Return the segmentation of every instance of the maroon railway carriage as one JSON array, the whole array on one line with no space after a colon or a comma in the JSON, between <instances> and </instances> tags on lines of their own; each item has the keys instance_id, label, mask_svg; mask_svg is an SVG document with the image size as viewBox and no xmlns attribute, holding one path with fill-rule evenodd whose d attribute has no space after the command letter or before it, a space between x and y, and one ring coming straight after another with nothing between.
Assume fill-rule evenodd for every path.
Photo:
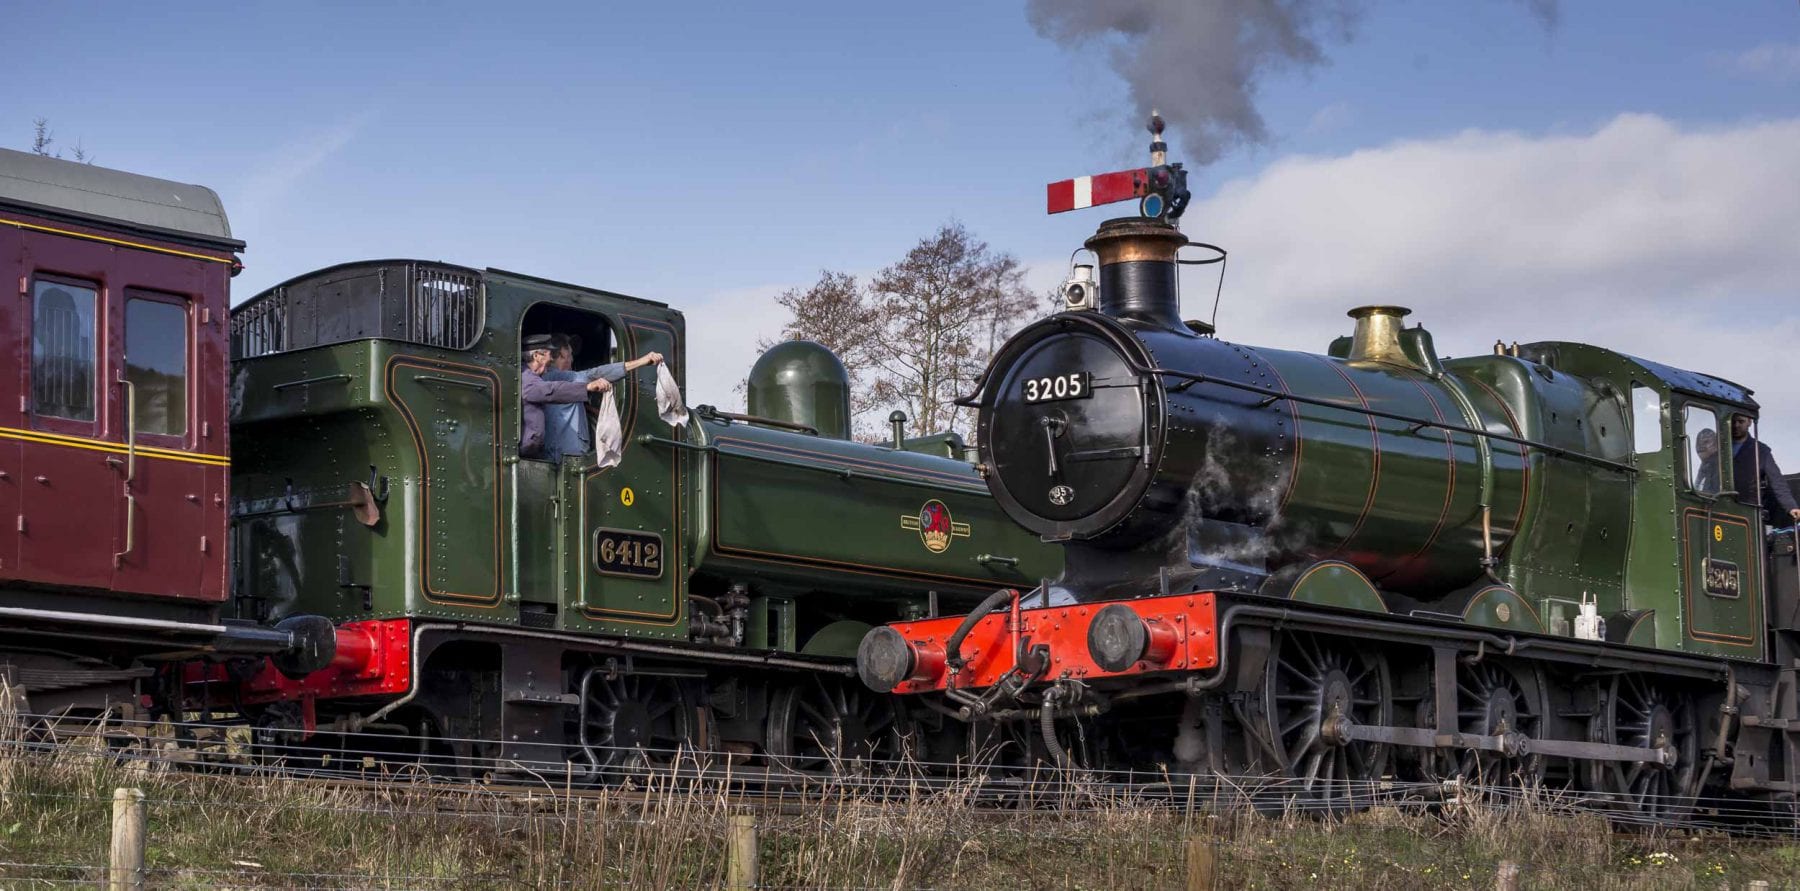
<instances>
[{"instance_id":1,"label":"maroon railway carriage","mask_svg":"<svg viewBox=\"0 0 1800 891\"><path fill-rule=\"evenodd\" d=\"M18 289L0 304L0 442L0 680L35 713L88 712L133 704L158 660L208 652L280 652L295 643L295 632L220 624L218 607L227 597L227 412L229 284L242 243L232 238L219 198L208 188L0 149L0 281Z\"/></svg>"}]
</instances>

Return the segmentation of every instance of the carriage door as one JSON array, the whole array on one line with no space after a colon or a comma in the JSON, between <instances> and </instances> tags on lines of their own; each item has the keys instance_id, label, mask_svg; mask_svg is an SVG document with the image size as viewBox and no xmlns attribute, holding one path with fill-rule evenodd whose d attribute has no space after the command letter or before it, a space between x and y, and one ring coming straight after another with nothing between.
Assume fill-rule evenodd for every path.
<instances>
[{"instance_id":1,"label":"carriage door","mask_svg":"<svg viewBox=\"0 0 1800 891\"><path fill-rule=\"evenodd\" d=\"M1735 497L1729 413L1691 400L1682 406L1678 419L1683 435L1683 479L1678 487L1679 526L1682 558L1684 632L1697 650L1742 658L1761 658L1761 519L1753 507L1742 504Z\"/></svg>"},{"instance_id":2,"label":"carriage door","mask_svg":"<svg viewBox=\"0 0 1800 891\"><path fill-rule=\"evenodd\" d=\"M122 335L115 379L117 422L129 445L124 457L122 503L115 587L123 591L189 597L200 589L208 558L223 543L209 539L206 473L223 469L195 450L195 314L192 300L182 295L126 288L115 312L122 323L113 329Z\"/></svg>"},{"instance_id":3,"label":"carriage door","mask_svg":"<svg viewBox=\"0 0 1800 891\"><path fill-rule=\"evenodd\" d=\"M123 458L114 447L119 435L107 427L106 344L105 286L97 277L89 279L33 271L27 283L26 345L21 364L26 415L17 434L19 454L19 575L28 581L102 589L112 583L116 550L114 531L121 488ZM78 257L67 247L39 241L45 255L37 261L57 260L79 269ZM35 262L28 250L27 269Z\"/></svg>"},{"instance_id":4,"label":"carriage door","mask_svg":"<svg viewBox=\"0 0 1800 891\"><path fill-rule=\"evenodd\" d=\"M683 437L658 417L655 395L656 370L646 365L615 384L614 394L625 432L622 463L599 471L590 460L581 476L580 525L583 540L570 549L580 556L578 600L584 619L632 629L638 633L684 636L685 557L682 552L681 525L684 495L679 467L686 454L664 444L641 442L646 435L666 439ZM620 316L613 361L623 361L653 350L662 353L677 374L680 357L674 328L663 321Z\"/></svg>"}]
</instances>

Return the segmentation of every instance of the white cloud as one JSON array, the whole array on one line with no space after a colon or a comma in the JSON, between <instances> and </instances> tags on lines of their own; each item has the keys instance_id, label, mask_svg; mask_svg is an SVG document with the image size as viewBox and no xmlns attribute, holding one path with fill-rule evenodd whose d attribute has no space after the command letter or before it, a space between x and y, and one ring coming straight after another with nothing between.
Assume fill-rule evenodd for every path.
<instances>
[{"instance_id":1,"label":"white cloud","mask_svg":"<svg viewBox=\"0 0 1800 891\"><path fill-rule=\"evenodd\" d=\"M1350 328L1344 311L1371 302L1405 304L1433 332L1440 352L1452 355L1488 351L1494 341L1579 340L1738 381L1758 391L1770 443L1800 471L1800 181L1790 170L1800 152L1800 120L1750 123L1724 128L1686 128L1652 115L1623 115L1586 134L1544 136L1474 130L1434 140L1401 142L1340 157L1290 157L1224 187L1190 209L1183 223L1191 238L1222 244L1232 252L1220 321L1221 336L1249 344L1316 351ZM1209 280L1184 287L1187 317L1205 319L1212 309Z\"/></svg>"},{"instance_id":2,"label":"white cloud","mask_svg":"<svg viewBox=\"0 0 1800 891\"><path fill-rule=\"evenodd\" d=\"M1800 44L1782 44L1770 43L1737 52L1717 54L1712 58L1716 66L1731 73L1742 75L1782 80L1800 79Z\"/></svg>"},{"instance_id":3,"label":"white cloud","mask_svg":"<svg viewBox=\"0 0 1800 891\"><path fill-rule=\"evenodd\" d=\"M709 295L683 308L687 329L687 391L683 394L689 405L709 404L728 411L742 411L745 396L737 389L760 354L758 341L776 339L787 319L787 311L773 299L789 286L769 285L730 290Z\"/></svg>"}]
</instances>

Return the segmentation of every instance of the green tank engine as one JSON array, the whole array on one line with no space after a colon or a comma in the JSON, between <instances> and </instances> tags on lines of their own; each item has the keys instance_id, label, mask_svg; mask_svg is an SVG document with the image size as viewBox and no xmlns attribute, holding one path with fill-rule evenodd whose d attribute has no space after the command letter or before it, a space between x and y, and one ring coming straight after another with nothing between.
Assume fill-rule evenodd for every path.
<instances>
[{"instance_id":1,"label":"green tank engine","mask_svg":"<svg viewBox=\"0 0 1800 891\"><path fill-rule=\"evenodd\" d=\"M698 406L684 427L659 418L653 369L640 370L614 385L625 443L622 463L600 470L590 454L549 462L519 457L521 338L542 332L577 336L577 369L659 352L682 383L689 349L682 314L664 304L507 272L400 259L340 265L298 277L249 300L233 311L231 400L233 593L239 618L267 624L295 614L324 615L339 625L331 669L294 680L263 666L234 687L269 733L299 747L330 747L352 733L387 733L449 756L562 765L569 747L600 768L655 747L764 752L800 763L896 745L900 734L886 703L844 683L857 642L874 624L965 608L998 586L1031 585L1060 572L1060 555L1007 520L968 461L849 439L848 383L839 361L820 345L788 342L769 350L749 376L749 415ZM507 740L486 747L442 740Z\"/></svg>"}]
</instances>

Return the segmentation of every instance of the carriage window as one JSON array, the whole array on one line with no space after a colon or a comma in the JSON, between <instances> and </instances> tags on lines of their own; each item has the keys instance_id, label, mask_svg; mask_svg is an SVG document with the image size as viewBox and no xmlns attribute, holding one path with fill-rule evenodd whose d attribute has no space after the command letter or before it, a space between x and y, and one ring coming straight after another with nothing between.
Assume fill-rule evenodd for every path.
<instances>
[{"instance_id":1,"label":"carriage window","mask_svg":"<svg viewBox=\"0 0 1800 891\"><path fill-rule=\"evenodd\" d=\"M1686 441L1686 479L1691 489L1700 494L1717 495L1723 488L1722 472L1724 451L1721 446L1716 415L1710 408L1691 405L1684 408L1682 414Z\"/></svg>"},{"instance_id":2,"label":"carriage window","mask_svg":"<svg viewBox=\"0 0 1800 891\"><path fill-rule=\"evenodd\" d=\"M32 412L38 415L88 422L95 420L95 372L97 361L95 316L97 291L94 286L39 279L34 283L33 300L31 379L32 383Z\"/></svg>"},{"instance_id":3,"label":"carriage window","mask_svg":"<svg viewBox=\"0 0 1800 891\"><path fill-rule=\"evenodd\" d=\"M184 436L187 432L188 316L186 305L167 300L128 295L126 310L125 360L126 378L133 386L138 433Z\"/></svg>"},{"instance_id":4,"label":"carriage window","mask_svg":"<svg viewBox=\"0 0 1800 891\"><path fill-rule=\"evenodd\" d=\"M1634 452L1639 455L1659 453L1663 447L1663 432L1661 422L1661 399L1657 392L1651 388L1634 385L1631 389L1633 420Z\"/></svg>"}]
</instances>

